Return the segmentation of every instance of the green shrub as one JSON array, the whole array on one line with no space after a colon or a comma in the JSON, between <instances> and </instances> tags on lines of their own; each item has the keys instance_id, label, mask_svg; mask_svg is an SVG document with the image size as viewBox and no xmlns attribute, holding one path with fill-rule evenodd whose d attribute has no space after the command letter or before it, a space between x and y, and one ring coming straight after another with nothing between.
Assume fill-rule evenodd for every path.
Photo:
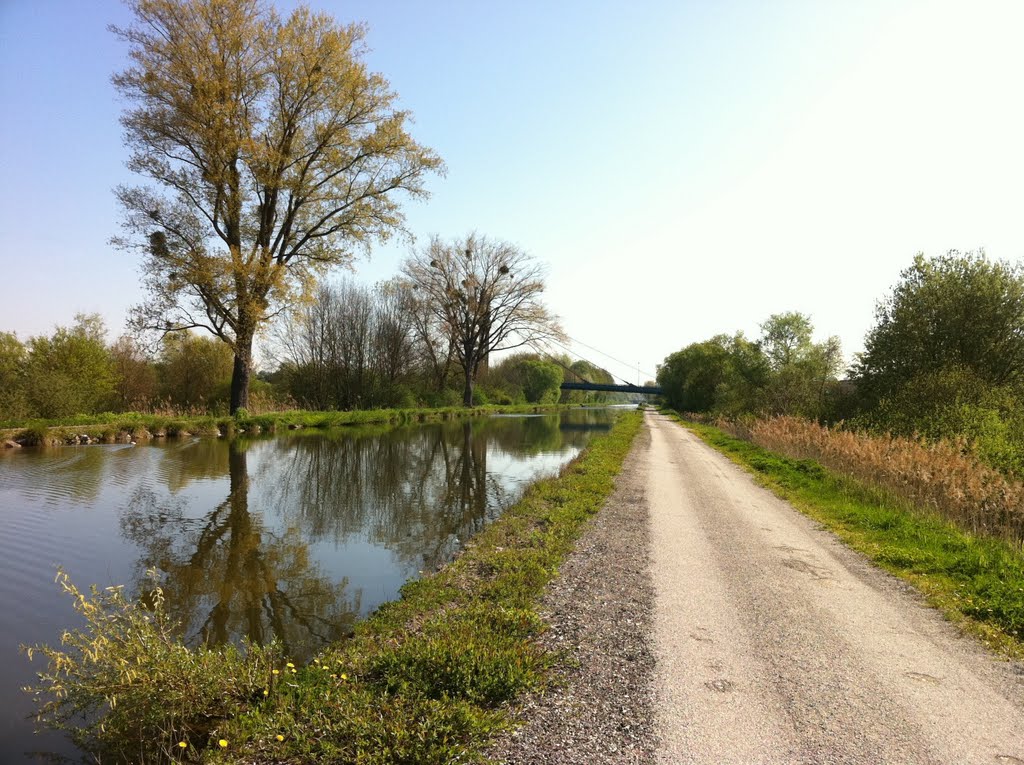
<instances>
[{"instance_id":1,"label":"green shrub","mask_svg":"<svg viewBox=\"0 0 1024 765\"><path fill-rule=\"evenodd\" d=\"M182 749L202 749L218 739L218 724L261 700L271 691L282 657L279 645L188 649L177 637L176 627L165 611L163 594L152 571L153 588L138 601L127 600L120 586L82 593L62 570L56 580L74 600L74 608L85 620L85 628L64 632L59 649L46 646L22 647L30 659L37 654L46 658L47 668L38 674L39 684L28 689L40 703L36 719L48 726L69 731L77 744L98 758L139 763L157 752L169 760Z\"/></svg>"}]
</instances>

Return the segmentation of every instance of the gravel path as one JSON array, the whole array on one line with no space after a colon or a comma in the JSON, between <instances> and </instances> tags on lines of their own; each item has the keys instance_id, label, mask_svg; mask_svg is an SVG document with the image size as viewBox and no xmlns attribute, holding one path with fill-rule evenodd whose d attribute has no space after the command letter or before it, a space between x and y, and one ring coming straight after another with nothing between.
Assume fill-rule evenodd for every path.
<instances>
[{"instance_id":1,"label":"gravel path","mask_svg":"<svg viewBox=\"0 0 1024 765\"><path fill-rule=\"evenodd\" d=\"M528 699L521 712L525 725L496 742L489 755L493 762L512 764L604 765L653 762L654 752L652 696L654 662L650 642L653 596L650 574L645 462L651 435L647 427L639 434L616 482L616 489L600 513L590 523L543 600L543 614L550 625L542 640L549 649L571 652L576 664L566 669L557 686L541 696Z\"/></svg>"},{"instance_id":2,"label":"gravel path","mask_svg":"<svg viewBox=\"0 0 1024 765\"><path fill-rule=\"evenodd\" d=\"M647 414L653 437L648 459L655 603L656 713L661 742L658 763L882 763L919 764L1024 763L1024 667L996 660L974 641L961 635L907 587L874 567L786 503L756 485L745 472L664 416Z\"/></svg>"}]
</instances>

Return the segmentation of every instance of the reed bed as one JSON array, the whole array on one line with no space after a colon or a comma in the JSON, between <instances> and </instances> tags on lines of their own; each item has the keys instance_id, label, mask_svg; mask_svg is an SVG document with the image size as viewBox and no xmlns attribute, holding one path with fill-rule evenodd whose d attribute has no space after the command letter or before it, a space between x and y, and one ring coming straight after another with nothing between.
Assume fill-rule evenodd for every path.
<instances>
[{"instance_id":1,"label":"reed bed","mask_svg":"<svg viewBox=\"0 0 1024 765\"><path fill-rule=\"evenodd\" d=\"M718 420L713 424L718 428L770 451L795 459L813 460L831 471L883 490L911 504L935 513L968 531L1004 539L1020 549L1024 547L1024 482L1007 476L984 464L962 443L943 441L934 442L888 435L878 435L827 427L800 418L781 416L745 422Z\"/></svg>"}]
</instances>

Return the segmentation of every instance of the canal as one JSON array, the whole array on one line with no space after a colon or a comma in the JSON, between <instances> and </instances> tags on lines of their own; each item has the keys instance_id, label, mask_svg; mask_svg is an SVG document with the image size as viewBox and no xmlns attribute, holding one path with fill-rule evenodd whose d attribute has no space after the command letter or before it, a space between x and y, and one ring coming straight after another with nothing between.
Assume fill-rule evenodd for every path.
<instances>
[{"instance_id":1,"label":"canal","mask_svg":"<svg viewBox=\"0 0 1024 765\"><path fill-rule=\"evenodd\" d=\"M156 569L162 581L167 606L190 644L280 640L292 658L303 662L325 644L346 637L357 621L396 596L402 584L447 562L470 537L503 512L534 480L554 474L583 448L594 433L610 428L616 409L578 409L550 415L496 416L396 427L346 428L251 439L193 438L135 445L93 445L41 450L15 450L0 455L0 737L2 762L51 762L50 753L75 756L61 735L50 732L33 735L32 700L19 688L34 681L35 666L19 653L19 644L57 643L62 630L79 625L69 600L53 582L58 565L81 587L123 585L132 593L145 585L147 569Z\"/></svg>"}]
</instances>

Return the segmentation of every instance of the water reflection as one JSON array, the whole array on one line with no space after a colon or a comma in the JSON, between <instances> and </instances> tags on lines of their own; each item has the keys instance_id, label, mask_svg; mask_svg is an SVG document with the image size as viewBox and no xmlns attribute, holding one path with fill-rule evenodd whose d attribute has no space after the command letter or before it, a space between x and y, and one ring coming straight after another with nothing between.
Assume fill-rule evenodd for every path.
<instances>
[{"instance_id":1,"label":"water reflection","mask_svg":"<svg viewBox=\"0 0 1024 765\"><path fill-rule=\"evenodd\" d=\"M608 427L609 413L590 411L564 416L489 418L388 429L358 429L255 440L199 441L184 449L167 449L155 472L167 491L159 491L149 484L139 486L120 514L121 534L141 551L134 571L138 587L144 586L146 569L157 568L163 578L167 606L191 642L223 643L247 637L260 643L279 638L290 655L301 659L350 632L356 620L395 595L402 582L449 559L463 542L499 515L539 473L552 473L581 448L594 429ZM219 500L205 505L186 495L193 483L210 491L211 482L223 491Z\"/></svg>"},{"instance_id":2,"label":"water reflection","mask_svg":"<svg viewBox=\"0 0 1024 765\"><path fill-rule=\"evenodd\" d=\"M451 553L452 538L469 535L505 506L507 490L499 476L488 474L488 439L486 431L467 422L462 424L421 426L414 429L404 428L377 435L354 434L335 438L316 436L275 442L277 473L270 490L274 506L293 508L292 517L308 538L340 544L355 536L391 550L405 570L413 572L438 565Z\"/></svg>"},{"instance_id":3,"label":"water reflection","mask_svg":"<svg viewBox=\"0 0 1024 765\"><path fill-rule=\"evenodd\" d=\"M159 502L152 492L138 491L121 518L122 533L142 549L138 569L156 568L162 575L168 612L185 627L189 641L221 644L244 635L261 644L277 636L291 655L306 655L319 644L339 638L348 632L360 612L359 596L347 593L347 579L331 582L310 554L309 544L297 527L269 528L260 514L250 511L249 442L233 441L220 451L226 454L229 488L227 496L202 520L190 516L185 502Z\"/></svg>"}]
</instances>

